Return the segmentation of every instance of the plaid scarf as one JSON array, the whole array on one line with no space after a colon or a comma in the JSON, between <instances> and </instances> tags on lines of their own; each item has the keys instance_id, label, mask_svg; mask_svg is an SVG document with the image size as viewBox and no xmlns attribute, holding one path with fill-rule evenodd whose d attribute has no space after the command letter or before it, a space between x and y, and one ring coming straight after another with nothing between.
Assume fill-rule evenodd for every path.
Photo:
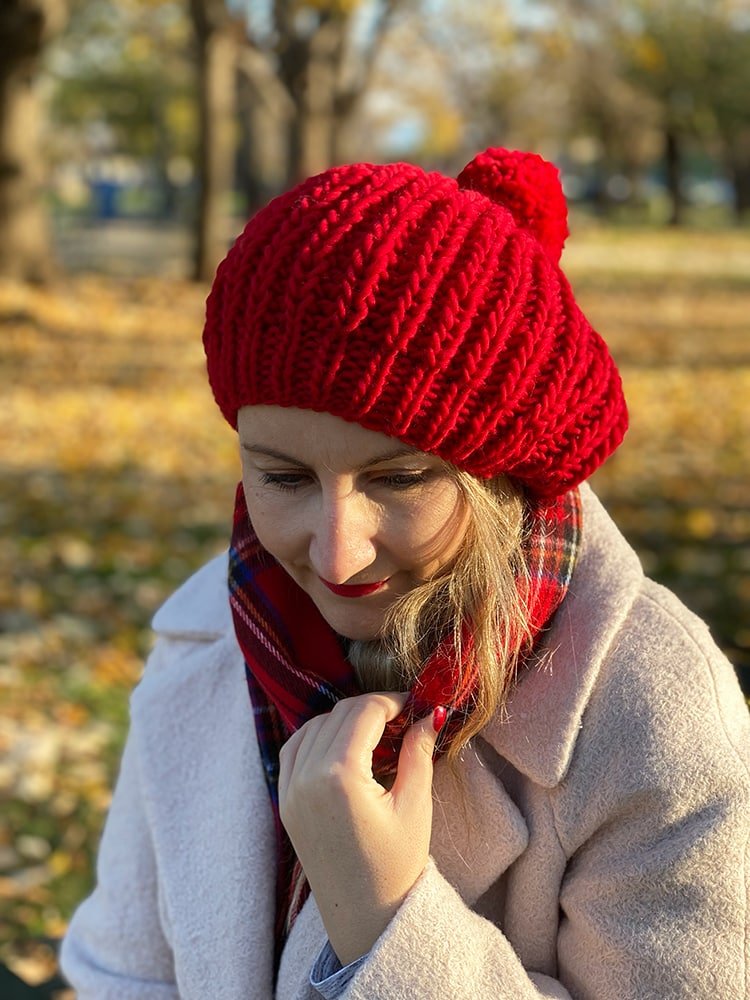
<instances>
[{"instance_id":1,"label":"plaid scarf","mask_svg":"<svg viewBox=\"0 0 750 1000\"><path fill-rule=\"evenodd\" d=\"M310 718L329 711L338 700L361 693L339 638L325 621L310 598L260 544L250 523L241 482L237 489L229 564L229 591L236 636L244 658L257 736L274 818L277 849L277 879L275 937L275 969L287 935L309 892L288 836L280 820L278 800L279 751L287 739ZM580 532L580 500L577 488L543 506L528 503L525 554L530 578L527 599L533 641L537 639L566 593L577 555ZM451 712L441 736L441 748L459 730L471 709L475 675L456 666L450 643L443 643L427 661L402 714L389 724L372 762L376 775L394 772L402 734L410 723L431 713L436 705L445 705ZM466 630L464 648L470 649L471 637Z\"/></svg>"}]
</instances>

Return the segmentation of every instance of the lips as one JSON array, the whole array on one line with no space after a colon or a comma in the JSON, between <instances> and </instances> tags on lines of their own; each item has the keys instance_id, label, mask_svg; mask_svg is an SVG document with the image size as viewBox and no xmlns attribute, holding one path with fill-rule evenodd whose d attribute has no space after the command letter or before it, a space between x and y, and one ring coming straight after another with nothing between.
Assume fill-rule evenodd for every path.
<instances>
[{"instance_id":1,"label":"lips","mask_svg":"<svg viewBox=\"0 0 750 1000\"><path fill-rule=\"evenodd\" d=\"M339 596L353 598L366 596L374 593L383 588L387 582L386 580L368 584L354 585L339 585L331 583L320 577L321 581L330 591Z\"/></svg>"}]
</instances>

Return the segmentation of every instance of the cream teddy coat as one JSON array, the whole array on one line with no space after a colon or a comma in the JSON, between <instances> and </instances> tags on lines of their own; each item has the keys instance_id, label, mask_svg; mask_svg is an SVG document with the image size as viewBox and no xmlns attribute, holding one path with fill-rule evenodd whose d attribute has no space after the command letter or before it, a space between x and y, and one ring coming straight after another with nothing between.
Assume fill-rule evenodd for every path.
<instances>
[{"instance_id":1,"label":"cream teddy coat","mask_svg":"<svg viewBox=\"0 0 750 1000\"><path fill-rule=\"evenodd\" d=\"M589 489L583 488L583 543L571 588L546 637L540 662L525 673L507 707L464 754L458 784L441 762L436 766L434 823L429 866L342 995L348 1000L535 1000L541 997L588 1000L739 1000L748 997L750 754L748 714L731 668L702 625L672 594L645 578L638 560ZM158 640L132 702L132 725L100 851L97 888L73 918L62 952L63 968L83 1000L311 1000L319 996L309 983L310 970L326 938L313 898L309 899L286 944L275 993L272 982L273 829L243 672L226 596L226 558L208 563L166 603L153 620Z\"/></svg>"}]
</instances>

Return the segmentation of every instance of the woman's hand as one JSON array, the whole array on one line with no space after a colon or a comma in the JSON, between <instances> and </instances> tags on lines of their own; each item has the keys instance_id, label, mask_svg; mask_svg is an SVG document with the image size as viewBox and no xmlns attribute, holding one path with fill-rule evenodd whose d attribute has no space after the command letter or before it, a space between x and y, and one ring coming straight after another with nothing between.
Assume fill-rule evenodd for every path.
<instances>
[{"instance_id":1,"label":"woman's hand","mask_svg":"<svg viewBox=\"0 0 750 1000\"><path fill-rule=\"evenodd\" d=\"M395 780L389 791L379 784L372 775L372 753L379 742L387 722L395 718L405 706L406 694L376 693L341 700L330 713L310 720L287 741L280 754L279 800L281 816L314 895L332 946L342 964L347 964L370 950L424 869L428 859L432 817L432 755L437 736L432 715L410 726L404 737Z\"/></svg>"}]
</instances>

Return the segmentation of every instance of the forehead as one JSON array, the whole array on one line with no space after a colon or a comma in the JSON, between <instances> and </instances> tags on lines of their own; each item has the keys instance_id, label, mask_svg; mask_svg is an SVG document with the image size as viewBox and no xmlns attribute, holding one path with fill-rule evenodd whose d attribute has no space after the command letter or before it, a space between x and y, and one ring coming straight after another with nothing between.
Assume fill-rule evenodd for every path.
<instances>
[{"instance_id":1,"label":"forehead","mask_svg":"<svg viewBox=\"0 0 750 1000\"><path fill-rule=\"evenodd\" d=\"M372 431L327 413L276 406L245 406L238 412L238 430L241 444L245 449L261 451L267 449L292 457L305 464L349 469L377 461L384 461L391 458L414 456L436 462L441 461L380 432Z\"/></svg>"}]
</instances>

